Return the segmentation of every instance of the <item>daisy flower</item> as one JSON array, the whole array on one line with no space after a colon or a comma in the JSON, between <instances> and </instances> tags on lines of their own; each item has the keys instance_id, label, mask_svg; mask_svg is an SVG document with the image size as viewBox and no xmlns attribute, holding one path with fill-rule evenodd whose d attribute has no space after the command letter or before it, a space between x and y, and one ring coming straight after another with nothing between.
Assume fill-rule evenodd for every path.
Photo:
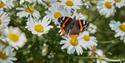
<instances>
[{"instance_id":1,"label":"daisy flower","mask_svg":"<svg viewBox=\"0 0 125 63\"><path fill-rule=\"evenodd\" d=\"M40 14L39 11L35 10L33 5L29 5L27 6L23 7L25 8L18 8L16 9L21 11L17 13L17 17L18 15L20 18L25 17L29 17L40 18Z\"/></svg>"},{"instance_id":2,"label":"daisy flower","mask_svg":"<svg viewBox=\"0 0 125 63\"><path fill-rule=\"evenodd\" d=\"M10 46L3 47L5 46L1 44L0 45L0 63L15 63L12 61L18 60L15 58L15 54L17 53L15 53L13 48Z\"/></svg>"},{"instance_id":3,"label":"daisy flower","mask_svg":"<svg viewBox=\"0 0 125 63\"><path fill-rule=\"evenodd\" d=\"M115 2L116 7L120 8L124 6L125 6L125 0L114 0Z\"/></svg>"},{"instance_id":4,"label":"daisy flower","mask_svg":"<svg viewBox=\"0 0 125 63\"><path fill-rule=\"evenodd\" d=\"M0 10L2 10L4 8L10 8L10 10L13 6L14 8L13 0L1 0L0 3Z\"/></svg>"},{"instance_id":5,"label":"daisy flower","mask_svg":"<svg viewBox=\"0 0 125 63\"><path fill-rule=\"evenodd\" d=\"M33 19L32 18L28 19L27 26L26 27L30 32L31 30L32 34L38 34L36 35L41 36L43 34L49 33L47 32L53 27L49 25L51 21L50 21L48 17L45 16L41 22L41 20Z\"/></svg>"},{"instance_id":6,"label":"daisy flower","mask_svg":"<svg viewBox=\"0 0 125 63\"><path fill-rule=\"evenodd\" d=\"M118 22L114 21L116 20L112 20L109 24L110 28L114 31L115 31L116 35L115 33L115 37L120 37L120 40L124 40L122 41L125 42L125 22L122 23Z\"/></svg>"},{"instance_id":7,"label":"daisy flower","mask_svg":"<svg viewBox=\"0 0 125 63\"><path fill-rule=\"evenodd\" d=\"M4 33L3 33L5 37L5 38L2 39L6 40L9 44L10 45L17 49L21 47L25 44L27 40L25 34L21 32L19 28L15 27L8 27L10 28L6 28Z\"/></svg>"},{"instance_id":8,"label":"daisy flower","mask_svg":"<svg viewBox=\"0 0 125 63\"><path fill-rule=\"evenodd\" d=\"M71 9L75 9L73 10L78 9L79 9L81 5L82 7L83 4L81 0L61 0L61 5L64 5L66 8Z\"/></svg>"},{"instance_id":9,"label":"daisy flower","mask_svg":"<svg viewBox=\"0 0 125 63\"><path fill-rule=\"evenodd\" d=\"M98 49L97 51L96 49L96 57L98 57L96 61L96 63L108 63L108 62L104 60L105 56L102 50Z\"/></svg>"},{"instance_id":10,"label":"daisy flower","mask_svg":"<svg viewBox=\"0 0 125 63\"><path fill-rule=\"evenodd\" d=\"M114 5L114 0L99 0L98 5L97 3L97 8L100 14L106 16L104 17L109 17L113 15L114 15L114 14L116 11Z\"/></svg>"},{"instance_id":11,"label":"daisy flower","mask_svg":"<svg viewBox=\"0 0 125 63\"><path fill-rule=\"evenodd\" d=\"M90 36L88 31L84 31L82 34L81 32L78 38L79 42L83 43L81 45L86 47L82 47L86 49L89 48L91 50L93 46L97 46L96 42L97 42L96 38L94 36Z\"/></svg>"},{"instance_id":12,"label":"daisy flower","mask_svg":"<svg viewBox=\"0 0 125 63\"><path fill-rule=\"evenodd\" d=\"M96 32L97 27L93 24L91 22L88 27L88 31L93 34L97 33Z\"/></svg>"},{"instance_id":13,"label":"daisy flower","mask_svg":"<svg viewBox=\"0 0 125 63\"><path fill-rule=\"evenodd\" d=\"M8 25L10 21L10 18L6 12L0 11L0 30L5 29Z\"/></svg>"},{"instance_id":14,"label":"daisy flower","mask_svg":"<svg viewBox=\"0 0 125 63\"><path fill-rule=\"evenodd\" d=\"M73 54L76 50L76 52L78 55L82 55L83 52L81 42L79 42L78 38L77 40L78 35L69 35L71 36L66 37L68 36L63 37L64 39L65 40L61 40L60 44L64 45L60 48L63 49L67 49L67 53L69 54ZM83 47L84 47L84 46L83 45Z\"/></svg>"},{"instance_id":15,"label":"daisy flower","mask_svg":"<svg viewBox=\"0 0 125 63\"><path fill-rule=\"evenodd\" d=\"M55 24L59 23L57 21L57 19L63 16L70 16L71 15L70 11L69 11L65 8L59 5L55 4L56 5L52 5L52 7L50 7L46 13L49 18L53 20Z\"/></svg>"}]
</instances>

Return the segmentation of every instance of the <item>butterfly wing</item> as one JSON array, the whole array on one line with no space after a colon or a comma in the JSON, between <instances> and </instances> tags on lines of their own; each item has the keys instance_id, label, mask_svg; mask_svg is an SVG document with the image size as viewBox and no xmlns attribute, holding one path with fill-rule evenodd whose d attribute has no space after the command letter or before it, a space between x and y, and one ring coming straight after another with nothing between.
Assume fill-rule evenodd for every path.
<instances>
[{"instance_id":1,"label":"butterfly wing","mask_svg":"<svg viewBox=\"0 0 125 63\"><path fill-rule=\"evenodd\" d=\"M86 31L89 24L87 21L81 20L77 20L78 25L80 33L81 32Z\"/></svg>"},{"instance_id":2,"label":"butterfly wing","mask_svg":"<svg viewBox=\"0 0 125 63\"><path fill-rule=\"evenodd\" d=\"M61 31L65 34L79 34L79 33L84 31L87 30L88 22L83 20L78 19L77 21L74 16L74 19L73 19L70 17L62 17L58 19L59 22L61 27Z\"/></svg>"},{"instance_id":3,"label":"butterfly wing","mask_svg":"<svg viewBox=\"0 0 125 63\"><path fill-rule=\"evenodd\" d=\"M70 30L71 28L72 30L72 23L71 23L73 19L70 17L62 17L58 19L58 21L60 24L61 30L64 34L68 34Z\"/></svg>"},{"instance_id":4,"label":"butterfly wing","mask_svg":"<svg viewBox=\"0 0 125 63\"><path fill-rule=\"evenodd\" d=\"M87 30L88 22L83 20L76 20L72 28L70 33L73 34L79 34L79 33L84 31Z\"/></svg>"}]
</instances>

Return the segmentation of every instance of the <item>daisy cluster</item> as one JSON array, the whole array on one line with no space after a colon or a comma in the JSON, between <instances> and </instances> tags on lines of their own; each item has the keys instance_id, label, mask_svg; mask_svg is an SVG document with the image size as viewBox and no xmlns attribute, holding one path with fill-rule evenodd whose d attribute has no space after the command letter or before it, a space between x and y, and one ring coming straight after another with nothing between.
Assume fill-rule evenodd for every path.
<instances>
[{"instance_id":1,"label":"daisy cluster","mask_svg":"<svg viewBox=\"0 0 125 63\"><path fill-rule=\"evenodd\" d=\"M22 7L16 9L20 11L15 14L20 18L26 17L27 19L26 27L30 32L31 30L31 33L36 35L41 36L44 34L48 33L48 31L54 26L50 25L52 21L57 27L58 28L60 28L58 20L58 18L67 16L68 17L72 17L76 16L76 19L79 19L86 20L85 15L84 17L81 13L77 13L77 10L83 5L82 0L57 0L59 1L53 0L21 0L20 3L21 5L26 3L26 2L33 5L26 5L25 7L25 5ZM64 35L63 38L65 40L61 40L61 43L59 44L63 44L62 49L67 49L67 53L72 54L75 52L79 55L83 53L83 49L90 49L94 46L97 46L96 42L97 42L95 37L94 36L90 36L90 33L95 33L96 31L96 26L92 24L90 24L87 31L83 31L85 32L78 34L80 35ZM41 16L40 17L40 13L39 11L34 8L36 8L35 5L36 5L39 4L44 5L47 10L45 13L47 14L42 18L44 19L40 20Z\"/></svg>"},{"instance_id":2,"label":"daisy cluster","mask_svg":"<svg viewBox=\"0 0 125 63\"><path fill-rule=\"evenodd\" d=\"M106 17L109 17L114 15L116 11L116 8L114 7L121 8L124 6L125 6L125 0L99 0L97 4L97 8L100 14Z\"/></svg>"},{"instance_id":3,"label":"daisy cluster","mask_svg":"<svg viewBox=\"0 0 125 63\"><path fill-rule=\"evenodd\" d=\"M11 10L13 9L16 10L16 17L20 19L26 19L26 24L25 28L33 34L39 36L43 36L41 35L46 34L50 31L49 30L53 28L54 27L50 24L53 23L60 29L59 25L58 18L65 16L72 17L76 16L76 19L81 19L86 21L86 17L81 13L78 13L77 10L83 5L82 0L57 0L59 1L53 0L19 0L21 1L13 0L0 0L0 41L0 63L13 63L12 61L18 60L15 58L15 54L14 50L17 50L25 45L28 39L27 38L25 33L18 27L14 27L8 24L12 23L11 22L11 13L7 12L7 10ZM61 49L67 49L67 53L70 54L74 54L75 52L79 55L81 55L83 54L83 50L90 50L93 48L91 47L97 46L97 42L96 37L95 37L90 34L95 34L96 32L97 27L94 24L90 23L88 27L88 29L83 32L79 32L81 33L75 35L71 35L63 34L62 38L64 39L59 43L62 45ZM41 5L46 7L45 8L48 10L44 13L47 14L43 17L41 17L41 12L37 9L37 5ZM14 2L18 2L20 4L15 8L17 9L14 9ZM121 25L120 30L122 27ZM120 36L122 35L117 35ZM123 29L124 31L124 28Z\"/></svg>"},{"instance_id":4,"label":"daisy cluster","mask_svg":"<svg viewBox=\"0 0 125 63\"><path fill-rule=\"evenodd\" d=\"M118 8L123 8L125 5L125 0L99 0L97 4L97 9L102 16L103 14L106 18L111 16L115 14L116 10L116 6ZM111 27L111 30L115 31L116 35L115 33L115 37L120 37L120 40L124 40L122 41L125 42L125 26L124 22L122 23L120 23L120 21L111 20L110 24L109 22L110 29Z\"/></svg>"},{"instance_id":5,"label":"daisy cluster","mask_svg":"<svg viewBox=\"0 0 125 63\"><path fill-rule=\"evenodd\" d=\"M74 54L75 52L79 55L82 55L83 53L83 49L88 50L86 49L90 49L94 46L97 46L96 42L97 42L95 37L90 35L90 33L95 33L96 31L96 26L92 24L90 24L88 28L89 29L81 33L74 35L69 35L65 34L61 37L65 40L61 40L60 44L62 45L61 49L67 49L67 53L70 54ZM51 6L48 7L48 11L46 11L47 17L49 17L54 24L58 26L59 25L60 25L58 21L58 18L68 16L68 17L72 17L76 16L76 19L79 19L86 20L85 16L82 15L84 14L78 13L77 14L77 10L80 9L80 8L82 5L83 4L81 0L60 0L62 1L52 2L51 1ZM59 26L58 28L60 28Z\"/></svg>"},{"instance_id":6,"label":"daisy cluster","mask_svg":"<svg viewBox=\"0 0 125 63\"><path fill-rule=\"evenodd\" d=\"M14 27L10 26L9 25L11 21L11 16L10 18L11 14L12 13L8 13L7 10L12 10L10 9L14 8L14 2L16 1L12 0L0 0L0 63L13 63L13 61L17 60L15 56L15 49L17 49L23 46L27 40L25 35L18 27Z\"/></svg>"}]
</instances>

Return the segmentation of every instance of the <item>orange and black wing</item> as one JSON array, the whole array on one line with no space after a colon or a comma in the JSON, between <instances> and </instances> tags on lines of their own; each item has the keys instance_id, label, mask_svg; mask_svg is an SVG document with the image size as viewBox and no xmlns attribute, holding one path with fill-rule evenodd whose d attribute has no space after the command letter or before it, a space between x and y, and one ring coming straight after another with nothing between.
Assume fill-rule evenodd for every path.
<instances>
[{"instance_id":1,"label":"orange and black wing","mask_svg":"<svg viewBox=\"0 0 125 63\"><path fill-rule=\"evenodd\" d=\"M87 28L89 24L87 21L81 20L77 20L78 25L80 33L81 32L82 32L86 30L87 30Z\"/></svg>"},{"instance_id":2,"label":"orange and black wing","mask_svg":"<svg viewBox=\"0 0 125 63\"><path fill-rule=\"evenodd\" d=\"M70 34L79 34L79 33L84 31L87 30L88 22L83 20L76 20L71 30Z\"/></svg>"},{"instance_id":3,"label":"orange and black wing","mask_svg":"<svg viewBox=\"0 0 125 63\"><path fill-rule=\"evenodd\" d=\"M58 21L60 24L61 30L64 34L68 34L72 28L73 25L72 22L73 19L70 17L62 17L58 19Z\"/></svg>"}]
</instances>

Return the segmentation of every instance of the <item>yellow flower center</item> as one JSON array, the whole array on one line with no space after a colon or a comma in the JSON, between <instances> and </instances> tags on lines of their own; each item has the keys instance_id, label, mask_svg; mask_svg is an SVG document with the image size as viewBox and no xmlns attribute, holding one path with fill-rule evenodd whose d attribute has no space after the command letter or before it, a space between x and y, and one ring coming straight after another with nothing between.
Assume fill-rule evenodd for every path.
<instances>
[{"instance_id":1,"label":"yellow flower center","mask_svg":"<svg viewBox=\"0 0 125 63\"><path fill-rule=\"evenodd\" d=\"M116 3L119 3L123 0L115 0Z\"/></svg>"},{"instance_id":2,"label":"yellow flower center","mask_svg":"<svg viewBox=\"0 0 125 63\"><path fill-rule=\"evenodd\" d=\"M112 6L112 2L105 2L105 4L104 4L106 8L110 9Z\"/></svg>"},{"instance_id":3,"label":"yellow flower center","mask_svg":"<svg viewBox=\"0 0 125 63\"><path fill-rule=\"evenodd\" d=\"M70 43L72 46L77 46L78 44L78 38L77 40L78 34L71 34L70 37L71 38Z\"/></svg>"},{"instance_id":4,"label":"yellow flower center","mask_svg":"<svg viewBox=\"0 0 125 63\"><path fill-rule=\"evenodd\" d=\"M70 44L73 46L77 46L78 44L78 40L73 38L70 40Z\"/></svg>"},{"instance_id":5,"label":"yellow flower center","mask_svg":"<svg viewBox=\"0 0 125 63\"><path fill-rule=\"evenodd\" d=\"M39 32L43 32L44 31L44 27L42 25L39 24L35 25L35 29L34 27L35 31Z\"/></svg>"},{"instance_id":6,"label":"yellow flower center","mask_svg":"<svg viewBox=\"0 0 125 63\"><path fill-rule=\"evenodd\" d=\"M68 6L73 6L74 4L72 0L67 0L65 4Z\"/></svg>"},{"instance_id":7,"label":"yellow flower center","mask_svg":"<svg viewBox=\"0 0 125 63\"><path fill-rule=\"evenodd\" d=\"M11 41L16 42L19 40L19 35L15 33L9 33L7 36Z\"/></svg>"},{"instance_id":8,"label":"yellow flower center","mask_svg":"<svg viewBox=\"0 0 125 63\"><path fill-rule=\"evenodd\" d=\"M27 6L27 8L25 8L25 11L29 13L33 13L34 12L34 8L31 6Z\"/></svg>"},{"instance_id":9,"label":"yellow flower center","mask_svg":"<svg viewBox=\"0 0 125 63\"><path fill-rule=\"evenodd\" d=\"M2 52L0 52L0 59L4 60L7 59L8 55L7 57L6 53Z\"/></svg>"},{"instance_id":10,"label":"yellow flower center","mask_svg":"<svg viewBox=\"0 0 125 63\"><path fill-rule=\"evenodd\" d=\"M125 24L123 24L118 27L121 29L124 33L125 31Z\"/></svg>"},{"instance_id":11,"label":"yellow flower center","mask_svg":"<svg viewBox=\"0 0 125 63\"><path fill-rule=\"evenodd\" d=\"M82 38L86 41L89 41L90 40L90 36L88 35L86 35Z\"/></svg>"},{"instance_id":12,"label":"yellow flower center","mask_svg":"<svg viewBox=\"0 0 125 63\"><path fill-rule=\"evenodd\" d=\"M58 19L58 18L62 17L62 14L59 12L55 12L54 14L54 18Z\"/></svg>"},{"instance_id":13,"label":"yellow flower center","mask_svg":"<svg viewBox=\"0 0 125 63\"><path fill-rule=\"evenodd\" d=\"M0 2L0 8L4 8L5 4L2 2Z\"/></svg>"}]
</instances>

